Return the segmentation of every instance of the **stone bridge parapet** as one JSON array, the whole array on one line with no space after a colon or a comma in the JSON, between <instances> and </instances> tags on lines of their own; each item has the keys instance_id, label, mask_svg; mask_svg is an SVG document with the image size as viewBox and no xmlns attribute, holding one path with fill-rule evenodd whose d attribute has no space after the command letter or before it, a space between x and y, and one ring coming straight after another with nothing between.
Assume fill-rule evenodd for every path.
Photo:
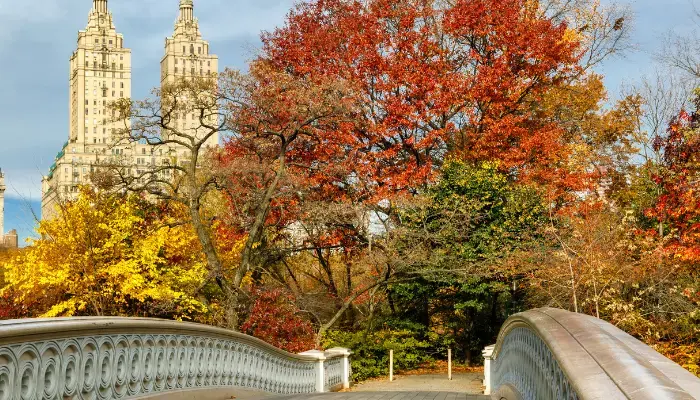
<instances>
[{"instance_id":1,"label":"stone bridge parapet","mask_svg":"<svg viewBox=\"0 0 700 400\"><path fill-rule=\"evenodd\" d=\"M198 324L154 319L85 317L71 318L16 320L0 322L0 400L69 399L131 399L177 391L217 389L235 387L281 394L294 394L332 391L349 386L349 351L345 349L334 349L324 352L309 352L298 355L285 352L253 337L219 328Z\"/></svg>"},{"instance_id":2,"label":"stone bridge parapet","mask_svg":"<svg viewBox=\"0 0 700 400\"><path fill-rule=\"evenodd\" d=\"M500 400L613 400L624 399L647 400L683 400L700 399L700 379L638 340L614 326L594 317L551 308L543 308L516 314L509 318L502 327L496 345L485 348L485 392Z\"/></svg>"}]
</instances>

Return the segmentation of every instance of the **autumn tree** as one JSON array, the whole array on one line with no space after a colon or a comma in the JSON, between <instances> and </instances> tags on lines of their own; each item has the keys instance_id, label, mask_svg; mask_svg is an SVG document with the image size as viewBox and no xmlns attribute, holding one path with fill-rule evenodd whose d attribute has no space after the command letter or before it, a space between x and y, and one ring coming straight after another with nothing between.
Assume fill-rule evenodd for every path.
<instances>
[{"instance_id":1,"label":"autumn tree","mask_svg":"<svg viewBox=\"0 0 700 400\"><path fill-rule=\"evenodd\" d=\"M695 97L695 110L690 113L684 111L670 123L666 137L658 137L655 147L663 156L660 171L654 178L662 189L661 193L654 207L648 211L648 215L652 216L666 227L666 235L670 235L668 245L673 255L681 260L692 263L700 262L700 193L698 189L700 185L700 127L699 123L700 93ZM659 235L664 237L664 231L660 230Z\"/></svg>"},{"instance_id":2,"label":"autumn tree","mask_svg":"<svg viewBox=\"0 0 700 400\"><path fill-rule=\"evenodd\" d=\"M179 219L184 210L165 204L150 204L135 196L125 197L98 193L83 187L77 200L67 202L57 210L57 218L41 221L37 231L41 237L15 258L4 264L6 285L2 294L13 293L17 304L31 305L33 314L46 317L84 315L154 316L172 318L192 318L207 311L206 301L195 294L206 275L206 262L200 255L200 247L194 231L190 226L172 223Z\"/></svg>"},{"instance_id":3,"label":"autumn tree","mask_svg":"<svg viewBox=\"0 0 700 400\"><path fill-rule=\"evenodd\" d=\"M410 191L430 180L447 152L454 152L464 159L476 162L499 158L502 167L522 179L553 181L566 187L576 186L575 179L567 181L568 172L564 164L568 153L559 125L536 120L532 105L553 86L574 79L583 72L579 61L594 45L570 29L568 19L574 18L575 9L552 3L542 9L539 3L518 0L441 2L372 0L368 2L331 0L300 4L290 15L285 26L263 36L264 48L263 58L272 62L277 68L302 76L326 76L345 80L353 85L360 108L357 118L362 121L343 133L354 138L358 155L365 161L357 164L354 175L367 178L380 198L399 191ZM615 33L614 20L605 29Z\"/></svg>"},{"instance_id":4,"label":"autumn tree","mask_svg":"<svg viewBox=\"0 0 700 400\"><path fill-rule=\"evenodd\" d=\"M296 206L312 184L315 191L329 197L340 192L333 184L339 181L334 178L349 179L349 175L342 170L350 163L346 150L351 144L334 134L338 126L347 123L346 116L352 106L346 100L348 90L341 81L326 79L307 79L270 68L270 63L259 61L253 63L247 76L235 71L227 71L224 75L226 84L222 89L228 93L226 110L232 117L228 125L234 133L226 142L219 163L220 174L227 176L226 189L232 211L226 221L247 235L239 267L231 283L232 290L238 290L244 277L260 266L274 262L275 251L266 251L269 242L285 232L291 223L300 217Z\"/></svg>"},{"instance_id":5,"label":"autumn tree","mask_svg":"<svg viewBox=\"0 0 700 400\"><path fill-rule=\"evenodd\" d=\"M634 21L632 13L629 7L615 2L608 2L604 4L598 0L537 0L529 3L531 7L536 7L541 16L559 22L565 22L569 28L568 34L577 38L581 44L581 55L580 63L582 72L588 72L612 56L620 55L630 49L629 39Z\"/></svg>"},{"instance_id":6,"label":"autumn tree","mask_svg":"<svg viewBox=\"0 0 700 400\"><path fill-rule=\"evenodd\" d=\"M697 23L700 16L700 10L696 8L692 11L696 20L695 29L686 34L679 34L675 32L670 32L666 37L664 45L661 51L656 54L656 58L669 67L681 72L685 78L694 83L697 84L700 79L700 52L695 44L700 37L700 24Z\"/></svg>"},{"instance_id":7,"label":"autumn tree","mask_svg":"<svg viewBox=\"0 0 700 400\"><path fill-rule=\"evenodd\" d=\"M298 353L315 348L315 332L312 324L300 311L292 295L279 288L257 288L252 291L254 302L248 316L241 326L241 331L252 335L289 352Z\"/></svg>"},{"instance_id":8,"label":"autumn tree","mask_svg":"<svg viewBox=\"0 0 700 400\"><path fill-rule=\"evenodd\" d=\"M352 300L377 293L382 281L405 268L388 238L377 239L365 228L368 215L385 218L386 227L396 227L396 200L423 192L449 152L472 164L499 158L498 166L511 180L549 182L568 190L581 187L580 171L570 169L571 142L560 125L564 118L541 118L543 97L555 87L571 84L585 74L589 68L614 51L623 32L624 22L598 18L597 9L586 9L590 25L579 24L575 33L569 23L590 4L582 0L573 8L562 4L515 1L501 2L455 2L378 1L362 2L330 0L300 4L288 17L286 26L263 36L263 54L252 64L250 77L235 76L244 85L232 106L235 132L222 154L222 166L231 180L228 188L232 211L228 221L250 234L239 274L272 280L296 293L316 293L317 288L327 291L338 308L333 312L306 297L305 309L313 308L322 330L338 321L338 312L353 312ZM305 257L315 269L295 268L290 259ZM605 30L606 44L587 39ZM318 110L324 111L315 119L303 119ZM363 274L371 274L372 279L356 279Z\"/></svg>"},{"instance_id":9,"label":"autumn tree","mask_svg":"<svg viewBox=\"0 0 700 400\"><path fill-rule=\"evenodd\" d=\"M17 296L13 290L5 290L0 293L0 319L13 319L33 317L33 311L36 309L37 303L16 303L15 299ZM0 288L4 288L7 284L5 277L6 271L6 265L22 254L26 250L22 249L14 249L0 248Z\"/></svg>"},{"instance_id":10,"label":"autumn tree","mask_svg":"<svg viewBox=\"0 0 700 400\"><path fill-rule=\"evenodd\" d=\"M215 168L215 159L220 137L228 133L230 114L226 113L225 106L232 96L226 90L233 87L221 77L221 83L216 76L191 77L170 82L153 91L153 97L142 100L120 99L112 105L113 119L124 123L123 127L112 134L112 148L126 147L135 153L125 157L117 155L104 162L93 175L93 180L100 188L148 195L152 198L184 206L188 211L180 222L193 226L207 262L207 271L200 290L210 283L216 284L227 299L229 309L235 307L236 300L228 281L236 275L225 264L216 241L217 229L221 229L221 224L217 224L212 210L221 202L220 192L222 179ZM143 151L145 163L133 165L137 150ZM235 327L237 323L230 323L225 326Z\"/></svg>"},{"instance_id":11,"label":"autumn tree","mask_svg":"<svg viewBox=\"0 0 700 400\"><path fill-rule=\"evenodd\" d=\"M555 87L542 96L542 100L537 104L537 119L559 126L562 130L563 139L567 146L569 153L568 162L571 169L580 172L578 176L588 183L588 195L603 201L614 202L619 206L628 204L630 200L629 176L634 172L643 128L642 124L644 100L636 92L626 95L610 107L606 103L608 99L608 94L604 86L602 76L591 73L572 82Z\"/></svg>"}]
</instances>

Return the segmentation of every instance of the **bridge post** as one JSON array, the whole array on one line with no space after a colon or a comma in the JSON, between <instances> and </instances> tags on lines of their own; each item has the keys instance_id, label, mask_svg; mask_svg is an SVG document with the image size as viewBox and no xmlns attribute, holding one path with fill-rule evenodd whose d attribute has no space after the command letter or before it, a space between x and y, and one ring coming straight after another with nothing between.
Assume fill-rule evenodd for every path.
<instances>
[{"instance_id":1,"label":"bridge post","mask_svg":"<svg viewBox=\"0 0 700 400\"><path fill-rule=\"evenodd\" d=\"M327 350L326 352L332 354L340 354L343 356L342 369L342 381L343 389L350 389L350 373L351 373L349 356L353 353L349 349L345 348L336 347Z\"/></svg>"},{"instance_id":2,"label":"bridge post","mask_svg":"<svg viewBox=\"0 0 700 400\"><path fill-rule=\"evenodd\" d=\"M317 393L321 393L325 392L325 375L324 362L326 359L325 352L318 350L312 350L304 352L298 354L303 355L314 357L317 360L316 365L316 377L315 390Z\"/></svg>"},{"instance_id":3,"label":"bridge post","mask_svg":"<svg viewBox=\"0 0 700 400\"><path fill-rule=\"evenodd\" d=\"M484 392L485 395L491 395L492 388L491 373L491 366L492 356L494 351L495 345L491 345L484 348L482 352L484 359L484 375L483 386L485 387Z\"/></svg>"}]
</instances>

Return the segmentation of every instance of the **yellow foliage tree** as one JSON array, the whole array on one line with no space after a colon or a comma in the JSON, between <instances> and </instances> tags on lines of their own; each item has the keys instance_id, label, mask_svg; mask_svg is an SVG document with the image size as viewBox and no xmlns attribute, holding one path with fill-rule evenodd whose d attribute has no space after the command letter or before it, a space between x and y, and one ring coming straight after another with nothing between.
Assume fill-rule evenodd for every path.
<instances>
[{"instance_id":1,"label":"yellow foliage tree","mask_svg":"<svg viewBox=\"0 0 700 400\"><path fill-rule=\"evenodd\" d=\"M41 304L35 314L44 317L84 315L113 315L152 316L181 319L190 319L207 311L206 301L197 295L207 275L206 263L196 235L191 226L177 222L185 211L164 203L151 204L136 196L120 196L96 193L84 187L78 199L60 206L56 219L41 221L38 231L42 239L34 241L29 249L5 265L6 292L19 293L16 303Z\"/></svg>"}]
</instances>

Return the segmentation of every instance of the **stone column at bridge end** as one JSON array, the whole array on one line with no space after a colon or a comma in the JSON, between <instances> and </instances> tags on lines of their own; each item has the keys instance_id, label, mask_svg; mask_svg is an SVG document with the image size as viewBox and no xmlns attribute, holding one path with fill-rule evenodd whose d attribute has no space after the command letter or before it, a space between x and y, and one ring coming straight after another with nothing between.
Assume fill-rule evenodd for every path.
<instances>
[{"instance_id":1,"label":"stone column at bridge end","mask_svg":"<svg viewBox=\"0 0 700 400\"><path fill-rule=\"evenodd\" d=\"M310 356L316 358L316 392L321 393L325 392L325 375L324 362L326 359L325 352L318 350L311 350L304 352L298 354L301 355Z\"/></svg>"},{"instance_id":2,"label":"stone column at bridge end","mask_svg":"<svg viewBox=\"0 0 700 400\"><path fill-rule=\"evenodd\" d=\"M484 348L482 352L484 359L484 375L483 386L485 387L484 392L485 395L491 395L492 388L491 375L491 370L490 372L491 366L492 356L494 351L495 345L491 345Z\"/></svg>"},{"instance_id":3,"label":"stone column at bridge end","mask_svg":"<svg viewBox=\"0 0 700 400\"><path fill-rule=\"evenodd\" d=\"M330 348L325 352L332 355L339 354L343 355L342 370L342 379L343 389L350 389L350 375L351 371L350 366L350 361L349 357L352 353L349 349L345 348L336 347L334 348Z\"/></svg>"}]
</instances>

